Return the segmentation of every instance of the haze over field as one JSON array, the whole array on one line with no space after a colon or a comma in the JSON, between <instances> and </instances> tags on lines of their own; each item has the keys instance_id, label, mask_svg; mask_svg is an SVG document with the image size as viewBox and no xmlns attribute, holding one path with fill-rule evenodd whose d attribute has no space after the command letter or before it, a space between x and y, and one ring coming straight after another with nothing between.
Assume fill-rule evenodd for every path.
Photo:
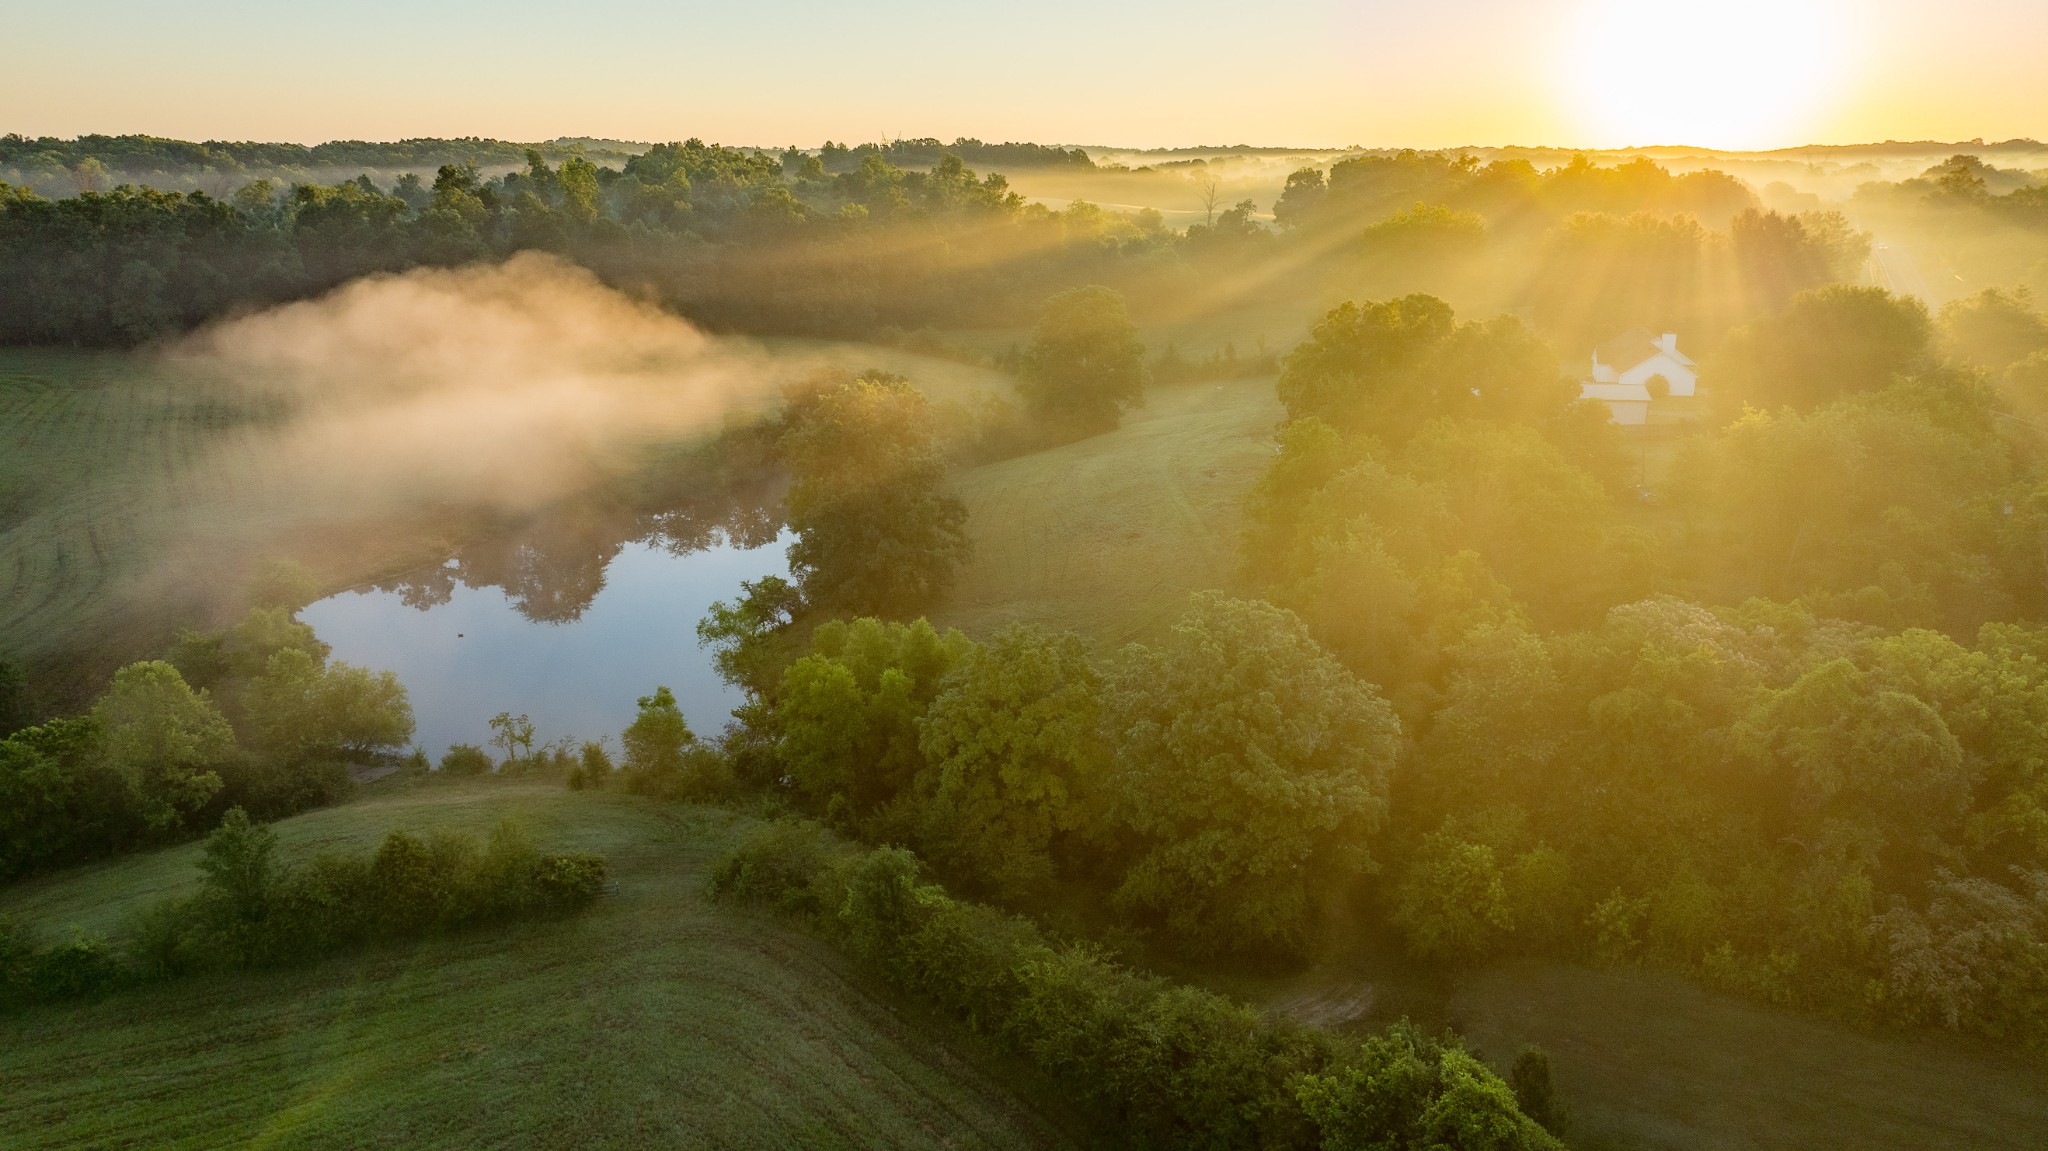
<instances>
[{"instance_id":1,"label":"haze over field","mask_svg":"<svg viewBox=\"0 0 2048 1151\"><path fill-rule=\"evenodd\" d=\"M727 415L766 403L803 365L736 342L712 340L686 321L606 287L589 272L541 253L524 253L498 266L421 270L355 281L325 296L220 323L165 350L171 362L243 392L245 399L279 401L286 416L237 450L253 457L230 470L253 469L272 498L297 505L309 515L373 516L393 505L429 498L511 513L527 512L633 470L646 450L718 428Z\"/></svg>"}]
</instances>

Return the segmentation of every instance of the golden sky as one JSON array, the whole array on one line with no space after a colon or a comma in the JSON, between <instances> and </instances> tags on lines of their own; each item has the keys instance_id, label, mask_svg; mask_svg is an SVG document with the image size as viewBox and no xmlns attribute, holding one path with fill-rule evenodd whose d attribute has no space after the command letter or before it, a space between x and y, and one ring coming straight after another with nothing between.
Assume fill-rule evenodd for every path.
<instances>
[{"instance_id":1,"label":"golden sky","mask_svg":"<svg viewBox=\"0 0 2048 1151\"><path fill-rule=\"evenodd\" d=\"M976 4L957 0L760 0L715 5L634 0L447 2L376 0L313 6L239 0L68 0L63 4L17 4L7 18L8 66L0 70L0 130L40 135L138 131L174 137L301 140L457 135L528 139L587 134L646 140L691 137L760 145L932 135L1134 146L1235 143L1314 146L1487 144L1777 146L1890 139L2048 136L2048 0L1400 0L1224 2Z\"/></svg>"}]
</instances>

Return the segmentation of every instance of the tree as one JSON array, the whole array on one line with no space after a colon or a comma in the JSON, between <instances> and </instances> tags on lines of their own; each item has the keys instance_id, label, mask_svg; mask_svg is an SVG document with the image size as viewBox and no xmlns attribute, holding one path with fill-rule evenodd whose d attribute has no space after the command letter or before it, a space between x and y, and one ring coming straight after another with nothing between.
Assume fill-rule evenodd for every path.
<instances>
[{"instance_id":1,"label":"tree","mask_svg":"<svg viewBox=\"0 0 2048 1151\"><path fill-rule=\"evenodd\" d=\"M1971 802L1971 773L1959 744L1938 713L1921 699L1890 688L1843 657L1819 665L1759 706L1739 730L1743 748L1754 761L1784 829L1819 847L1818 837L1876 832L1885 847L1909 860L1914 852L1937 854L1944 834L1952 835Z\"/></svg>"},{"instance_id":2,"label":"tree","mask_svg":"<svg viewBox=\"0 0 2048 1151\"><path fill-rule=\"evenodd\" d=\"M2048 317L2034 308L2031 294L2025 287L2009 292L1989 288L1972 297L1950 301L1942 307L1938 320L1943 343L1950 354L1972 365L1995 373L2048 348Z\"/></svg>"},{"instance_id":3,"label":"tree","mask_svg":"<svg viewBox=\"0 0 2048 1151\"><path fill-rule=\"evenodd\" d=\"M535 730L528 716L523 713L515 716L507 712L501 712L487 721L493 733L491 742L504 752L504 761L508 764L524 756L530 757Z\"/></svg>"},{"instance_id":4,"label":"tree","mask_svg":"<svg viewBox=\"0 0 2048 1151\"><path fill-rule=\"evenodd\" d=\"M1283 228L1298 229L1310 222L1327 194L1326 177L1319 168L1303 168L1289 174L1280 197L1273 208L1276 223Z\"/></svg>"},{"instance_id":5,"label":"tree","mask_svg":"<svg viewBox=\"0 0 2048 1151\"><path fill-rule=\"evenodd\" d=\"M926 763L916 777L918 846L935 865L1012 899L1046 882L1053 874L1052 846L1056 836L1079 829L1084 819L1085 799L1102 764L1099 737L1100 681L1078 636L1013 625L984 647L973 648L942 682L942 688L918 723L920 751Z\"/></svg>"},{"instance_id":6,"label":"tree","mask_svg":"<svg viewBox=\"0 0 2048 1151\"><path fill-rule=\"evenodd\" d=\"M233 731L205 692L192 690L172 665L157 660L128 665L116 673L108 691L96 703L92 714L102 733L102 749L108 763L126 779L137 811L150 828L167 831L206 803L223 785L216 768L236 751Z\"/></svg>"},{"instance_id":7,"label":"tree","mask_svg":"<svg viewBox=\"0 0 2048 1151\"><path fill-rule=\"evenodd\" d=\"M697 742L672 692L667 686L658 686L653 694L637 699L638 713L621 737L624 754L623 768L628 772L646 779L677 775L683 770L685 750Z\"/></svg>"},{"instance_id":8,"label":"tree","mask_svg":"<svg viewBox=\"0 0 2048 1151\"><path fill-rule=\"evenodd\" d=\"M1147 378L1143 345L1121 295L1108 287L1092 285L1065 291L1048 299L1030 346L1026 349L1017 388L1029 413L1045 425L1071 434L1088 435L1116 427L1122 411L1140 405Z\"/></svg>"},{"instance_id":9,"label":"tree","mask_svg":"<svg viewBox=\"0 0 2048 1151\"><path fill-rule=\"evenodd\" d=\"M856 821L869 819L906 791L924 763L919 747L918 719L937 694L943 677L972 649L972 642L955 629L941 634L922 618L908 625L861 618L823 623L812 636L812 651L787 668L777 692L769 721L780 759L799 795L818 813Z\"/></svg>"},{"instance_id":10,"label":"tree","mask_svg":"<svg viewBox=\"0 0 2048 1151\"><path fill-rule=\"evenodd\" d=\"M234 961L242 961L251 942L250 936L269 913L283 870L275 859L276 835L270 827L254 824L240 806L226 811L216 829L207 837L199 867L205 879L200 897L207 917L219 928L224 928Z\"/></svg>"},{"instance_id":11,"label":"tree","mask_svg":"<svg viewBox=\"0 0 2048 1151\"><path fill-rule=\"evenodd\" d=\"M930 410L924 396L899 377L873 373L798 398L791 424L779 445L793 478L786 500L789 523L799 537L789 550L790 568L809 608L896 616L937 600L950 584L957 566L967 553L964 505L943 491L944 465L935 445Z\"/></svg>"},{"instance_id":12,"label":"tree","mask_svg":"<svg viewBox=\"0 0 2048 1151\"><path fill-rule=\"evenodd\" d=\"M376 673L338 661L324 667L301 648L282 648L271 655L263 675L252 681L243 694L243 708L258 746L289 763L323 755L364 757L408 743L414 731L414 717L404 688L390 672Z\"/></svg>"},{"instance_id":13,"label":"tree","mask_svg":"<svg viewBox=\"0 0 2048 1151\"><path fill-rule=\"evenodd\" d=\"M1869 254L1871 241L1868 234L1856 232L1839 213L1809 213L1795 217L1749 209L1737 215L1730 223L1729 240L1736 267L1758 310L1779 312L1798 292L1856 278Z\"/></svg>"},{"instance_id":14,"label":"tree","mask_svg":"<svg viewBox=\"0 0 2048 1151\"><path fill-rule=\"evenodd\" d=\"M723 680L747 692L756 701L767 698L794 656L786 634L803 606L801 589L783 578L773 575L741 583L742 594L731 603L716 601L695 627L701 645L712 649L714 666Z\"/></svg>"},{"instance_id":15,"label":"tree","mask_svg":"<svg viewBox=\"0 0 2048 1151\"><path fill-rule=\"evenodd\" d=\"M1309 338L1284 357L1277 391L1292 420L1313 416L1342 432L1371 434L1390 444L1400 444L1434 417L1475 417L1529 422L1554 418L1576 399L1551 349L1515 317L1503 316L1487 321L1458 324L1451 308L1433 296L1413 294L1393 300L1339 305L1314 325Z\"/></svg>"},{"instance_id":16,"label":"tree","mask_svg":"<svg viewBox=\"0 0 2048 1151\"><path fill-rule=\"evenodd\" d=\"M1125 648L1106 677L1105 720L1115 753L1104 783L1108 823L1124 837L1131 862L1114 897L1121 906L1160 915L1172 932L1194 949L1298 952L1308 945L1328 899L1342 892L1370 866L1370 840L1384 819L1400 727L1390 707L1311 639L1299 619L1279 607L1201 592L1163 646Z\"/></svg>"},{"instance_id":17,"label":"tree","mask_svg":"<svg viewBox=\"0 0 2048 1151\"><path fill-rule=\"evenodd\" d=\"M1928 367L1934 329L1925 304L1913 297L1896 297L1883 289L1835 284L1795 295L1783 313L1753 322L1731 333L1720 350L1703 368L1701 386L1733 417L1745 404L1767 409L1789 406L1804 411L1848 394L1882 389L1901 377Z\"/></svg>"},{"instance_id":18,"label":"tree","mask_svg":"<svg viewBox=\"0 0 2048 1151\"><path fill-rule=\"evenodd\" d=\"M26 678L15 663L0 657L0 740L27 726L30 722L28 692Z\"/></svg>"},{"instance_id":19,"label":"tree","mask_svg":"<svg viewBox=\"0 0 2048 1151\"><path fill-rule=\"evenodd\" d=\"M1199 199L1205 212L1204 227L1213 226L1216 212L1216 205L1221 201L1220 180L1205 168L1191 177Z\"/></svg>"},{"instance_id":20,"label":"tree","mask_svg":"<svg viewBox=\"0 0 2048 1151\"><path fill-rule=\"evenodd\" d=\"M1392 922L1401 931L1411 953L1420 959L1456 963L1485 959L1496 950L1514 925L1506 886L1491 846L1465 842L1441 832L1426 837L1422 849L1399 884Z\"/></svg>"},{"instance_id":21,"label":"tree","mask_svg":"<svg viewBox=\"0 0 2048 1151\"><path fill-rule=\"evenodd\" d=\"M1484 219L1478 213L1453 209L1439 204L1416 203L1411 209L1377 222L1363 230L1361 250L1365 258L1376 265L1413 274L1433 264L1451 262L1471 256L1482 249L1488 236Z\"/></svg>"},{"instance_id":22,"label":"tree","mask_svg":"<svg viewBox=\"0 0 2048 1151\"><path fill-rule=\"evenodd\" d=\"M1453 1040L1433 1041L1405 1022L1365 1042L1354 1056L1340 1060L1327 1072L1302 1076L1297 1088L1300 1105L1320 1131L1324 1151L1405 1151L1411 1147L1445 1151L1562 1151L1562 1144L1518 1108L1514 1091Z\"/></svg>"}]
</instances>

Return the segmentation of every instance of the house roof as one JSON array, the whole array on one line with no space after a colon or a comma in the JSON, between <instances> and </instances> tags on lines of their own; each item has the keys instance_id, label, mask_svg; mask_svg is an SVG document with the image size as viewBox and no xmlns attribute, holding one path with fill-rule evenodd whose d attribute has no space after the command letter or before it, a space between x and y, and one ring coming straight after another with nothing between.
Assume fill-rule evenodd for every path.
<instances>
[{"instance_id":1,"label":"house roof","mask_svg":"<svg viewBox=\"0 0 2048 1151\"><path fill-rule=\"evenodd\" d=\"M1600 363L1612 367L1618 372L1625 371L1659 354L1669 354L1679 365L1690 368L1696 365L1682 353L1663 348L1649 331L1637 328L1604 343L1596 349L1595 356Z\"/></svg>"}]
</instances>

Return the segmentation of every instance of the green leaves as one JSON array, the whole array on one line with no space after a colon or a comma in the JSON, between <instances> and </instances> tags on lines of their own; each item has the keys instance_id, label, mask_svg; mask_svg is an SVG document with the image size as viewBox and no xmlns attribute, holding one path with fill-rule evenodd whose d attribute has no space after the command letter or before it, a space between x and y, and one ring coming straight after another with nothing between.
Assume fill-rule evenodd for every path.
<instances>
[{"instance_id":1,"label":"green leaves","mask_svg":"<svg viewBox=\"0 0 2048 1151\"><path fill-rule=\"evenodd\" d=\"M943 491L944 465L935 445L930 411L924 396L900 378L871 374L794 398L780 449L794 479L785 500L789 524L799 537L789 549L790 566L808 607L898 616L925 606L945 591L968 548L965 507Z\"/></svg>"},{"instance_id":2,"label":"green leaves","mask_svg":"<svg viewBox=\"0 0 2048 1151\"><path fill-rule=\"evenodd\" d=\"M1405 1023L1366 1041L1355 1056L1327 1073L1304 1076L1296 1090L1302 1107L1321 1130L1323 1151L1561 1151L1562 1144L1518 1108L1514 1091L1489 1069L1450 1040L1438 1043Z\"/></svg>"},{"instance_id":3,"label":"green leaves","mask_svg":"<svg viewBox=\"0 0 2048 1151\"><path fill-rule=\"evenodd\" d=\"M157 660L133 664L117 672L107 693L96 704L92 715L101 729L105 760L127 780L140 815L154 829L175 827L186 815L203 805L223 784L215 768L232 755L236 747L232 729L204 692L194 692L171 665Z\"/></svg>"},{"instance_id":4,"label":"green leaves","mask_svg":"<svg viewBox=\"0 0 2048 1151\"><path fill-rule=\"evenodd\" d=\"M1392 711L1376 692L1314 643L1296 616L1267 604L1201 592L1162 647L1128 647L1107 674L1106 724L1115 755L1105 785L1110 823L1130 839L1135 859L1117 895L1127 906L1159 914L1182 940L1207 949L1298 949L1307 942L1322 901L1340 892L1369 868L1369 839L1383 821L1400 730Z\"/></svg>"},{"instance_id":5,"label":"green leaves","mask_svg":"<svg viewBox=\"0 0 2048 1151\"><path fill-rule=\"evenodd\" d=\"M1098 284L1062 292L1048 300L1031 344L1025 353L1017 388L1032 416L1053 429L1085 436L1116 427L1122 411L1140 405L1147 378L1143 346L1120 293Z\"/></svg>"},{"instance_id":6,"label":"green leaves","mask_svg":"<svg viewBox=\"0 0 2048 1151\"><path fill-rule=\"evenodd\" d=\"M943 688L919 723L920 750L927 764L916 779L918 845L937 865L973 884L1014 899L1053 878L1052 844L1057 835L1082 829L1105 754L1100 737L1101 683L1078 636L1013 625L986 646L973 649L943 681Z\"/></svg>"},{"instance_id":7,"label":"green leaves","mask_svg":"<svg viewBox=\"0 0 2048 1151\"><path fill-rule=\"evenodd\" d=\"M972 649L971 641L955 630L940 634L924 619L908 625L863 618L849 622L831 620L813 633L813 650L785 671L769 718L781 759L795 787L820 811L841 811L855 819L867 818L906 790L925 763L919 745L918 720L939 690L940 679Z\"/></svg>"},{"instance_id":8,"label":"green leaves","mask_svg":"<svg viewBox=\"0 0 2048 1151\"><path fill-rule=\"evenodd\" d=\"M321 755L365 755L406 744L414 731L414 717L404 688L390 672L373 672L338 661L324 666L300 647L282 648L271 655L261 676L250 682L243 694L243 706L254 741L267 752L290 764Z\"/></svg>"}]
</instances>

